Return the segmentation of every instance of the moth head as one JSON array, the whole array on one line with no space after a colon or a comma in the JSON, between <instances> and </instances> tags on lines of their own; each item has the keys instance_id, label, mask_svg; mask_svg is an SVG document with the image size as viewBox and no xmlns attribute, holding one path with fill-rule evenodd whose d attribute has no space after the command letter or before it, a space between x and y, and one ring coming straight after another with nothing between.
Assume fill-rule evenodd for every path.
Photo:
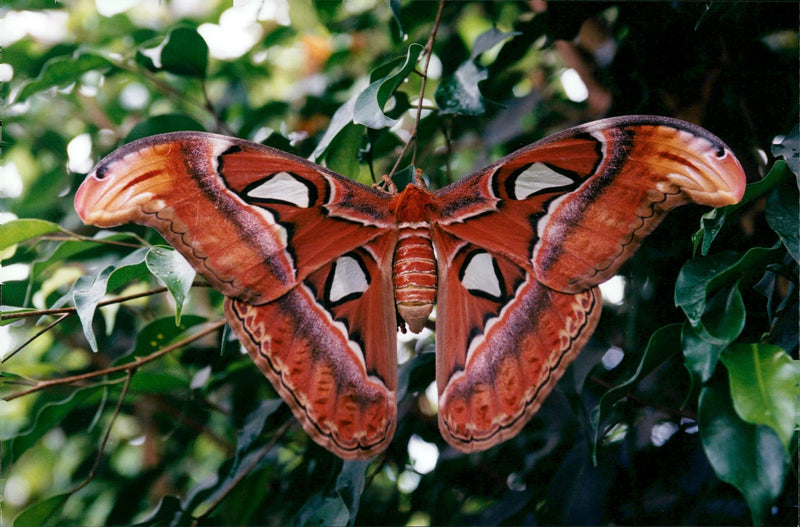
<instances>
[{"instance_id":1,"label":"moth head","mask_svg":"<svg viewBox=\"0 0 800 527\"><path fill-rule=\"evenodd\" d=\"M157 207L159 201L157 195L169 186L170 163L175 163L168 154L172 149L169 143L153 144L147 138L130 144L116 151L102 160L92 169L78 189L75 196L74 205L79 216L85 223L102 227L109 227L130 222L145 212Z\"/></svg>"}]
</instances>

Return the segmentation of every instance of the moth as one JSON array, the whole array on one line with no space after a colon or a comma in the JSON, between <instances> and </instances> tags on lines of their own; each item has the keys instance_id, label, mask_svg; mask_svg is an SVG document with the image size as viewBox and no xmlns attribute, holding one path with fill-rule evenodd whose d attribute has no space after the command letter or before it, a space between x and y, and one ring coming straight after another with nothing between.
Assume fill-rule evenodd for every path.
<instances>
[{"instance_id":1,"label":"moth","mask_svg":"<svg viewBox=\"0 0 800 527\"><path fill-rule=\"evenodd\" d=\"M75 195L75 209L86 224L107 227L133 222L154 227L224 298L224 317L248 352L313 440L343 459L371 458L386 448L396 428L397 382L396 334L399 325L419 333L436 305L436 380L439 396L438 427L447 443L464 452L481 451L517 435L589 339L602 312L598 284L612 277L671 209L691 202L718 208L741 200L746 177L734 154L721 140L698 126L664 117L629 116L602 120L572 128L529 145L479 171L433 193L417 182L396 193L366 186L298 157L252 142L209 133L179 132L144 138L117 149L93 168Z\"/></svg>"}]
</instances>

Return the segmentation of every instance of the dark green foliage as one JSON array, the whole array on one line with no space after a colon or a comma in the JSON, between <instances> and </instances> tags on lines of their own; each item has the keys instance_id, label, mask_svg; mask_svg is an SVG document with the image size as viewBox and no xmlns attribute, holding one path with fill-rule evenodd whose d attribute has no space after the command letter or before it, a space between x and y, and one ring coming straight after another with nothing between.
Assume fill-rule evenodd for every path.
<instances>
[{"instance_id":1,"label":"dark green foliage","mask_svg":"<svg viewBox=\"0 0 800 527\"><path fill-rule=\"evenodd\" d=\"M790 525L797 521L798 281L798 4L757 2L548 2L546 11L536 14L526 2L445 3L423 95L424 50L439 4L420 1L287 3L289 21L252 9L239 33L256 35L243 53L219 59L206 35L227 16L228 2L207 2L195 12L179 12L172 2L160 2L157 14L135 8L105 17L77 1L13 0L0 5L0 15L20 25L22 9L66 21L58 43L26 35L6 43L1 59L13 67L13 79L1 87L5 175L23 185L0 184L0 273L1 289L0 372L0 523L18 526L80 524L192 525L621 524ZM342 462L312 442L221 322L221 294L201 285L155 232L135 225L102 232L83 226L71 206L75 189L95 160L135 138L178 130L205 130L254 140L302 155L369 185L392 171L401 188L419 167L435 189L553 132L600 116L650 112L693 120L723 138L743 161L750 184L742 204L715 211L689 207L669 216L625 268L625 301L606 305L597 333L520 435L481 454L463 455L442 443L427 390L434 377L434 338L406 339L399 369L399 423L392 445L372 462ZM588 100L570 99L561 80L566 68L579 70L588 90ZM427 469L412 446L426 444L439 454L434 470ZM602 365L612 348L623 353L621 363ZM88 137L91 154L75 153ZM425 98L419 122L415 122L419 97ZM581 46L566 52L580 30ZM593 46L600 34L611 48Z\"/></svg>"}]
</instances>

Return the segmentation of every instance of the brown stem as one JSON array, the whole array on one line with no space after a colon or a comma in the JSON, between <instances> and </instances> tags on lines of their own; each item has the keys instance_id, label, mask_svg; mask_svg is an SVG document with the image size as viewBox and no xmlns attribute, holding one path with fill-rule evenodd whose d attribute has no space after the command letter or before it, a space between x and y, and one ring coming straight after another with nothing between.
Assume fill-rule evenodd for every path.
<instances>
[{"instance_id":1,"label":"brown stem","mask_svg":"<svg viewBox=\"0 0 800 527\"><path fill-rule=\"evenodd\" d=\"M421 81L420 94L417 103L416 113L413 128L410 136L403 148L389 174L390 179L395 174L403 158L413 142L415 146L414 154L412 156L412 166L415 162L416 156L416 143L419 121L420 123L427 80L427 73L429 66L436 34L439 27L444 6L444 0L440 0L437 13L434 24L423 52L425 56L425 61L423 69L421 73Z\"/></svg>"},{"instance_id":2,"label":"brown stem","mask_svg":"<svg viewBox=\"0 0 800 527\"><path fill-rule=\"evenodd\" d=\"M196 334L164 348L142 358L135 357L134 362L83 374L62 378L40 381L34 386L28 389L14 393L3 398L6 402L55 386L77 383L83 381L123 371L131 371L172 351L204 337L222 328L225 323L224 320L219 320L200 332Z\"/></svg>"},{"instance_id":3,"label":"brown stem","mask_svg":"<svg viewBox=\"0 0 800 527\"><path fill-rule=\"evenodd\" d=\"M0 320L29 318L43 316L66 314L73 314L78 310L74 307L64 307L51 309L37 310L0 314ZM162 287L144 292L121 296L98 302L97 307L103 307L110 304L121 303L139 298L163 293L167 291L167 287ZM192 284L193 287L210 287L210 285L204 282L197 282Z\"/></svg>"},{"instance_id":4,"label":"brown stem","mask_svg":"<svg viewBox=\"0 0 800 527\"><path fill-rule=\"evenodd\" d=\"M120 412L130 384L132 377L135 372L135 368L128 370L122 391L114 412L100 445L98 454L92 467L86 479L71 490L69 494L74 494L84 487L94 478L105 448L110 436L110 433L114 423Z\"/></svg>"},{"instance_id":5,"label":"brown stem","mask_svg":"<svg viewBox=\"0 0 800 527\"><path fill-rule=\"evenodd\" d=\"M247 467L238 474L227 486L222 493L215 498L204 512L193 521L192 526L194 527L198 525L200 521L209 516L216 508L227 496L261 461L272 449L278 441L288 429L295 420L292 416L282 424L273 437L259 452Z\"/></svg>"}]
</instances>

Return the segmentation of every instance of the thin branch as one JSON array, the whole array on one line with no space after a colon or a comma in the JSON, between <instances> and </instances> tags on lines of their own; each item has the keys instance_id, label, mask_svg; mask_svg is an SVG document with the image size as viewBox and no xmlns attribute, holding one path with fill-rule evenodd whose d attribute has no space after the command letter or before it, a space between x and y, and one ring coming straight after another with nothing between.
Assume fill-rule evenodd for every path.
<instances>
[{"instance_id":1,"label":"thin branch","mask_svg":"<svg viewBox=\"0 0 800 527\"><path fill-rule=\"evenodd\" d=\"M71 490L69 493L73 494L77 492L87 485L94 477L98 466L103 455L106 446L109 439L111 430L121 410L122 405L127 394L131 379L135 372L135 368L128 370L122 391L114 412L105 433L102 441L100 445L98 454L92 467L86 479Z\"/></svg>"},{"instance_id":2,"label":"thin branch","mask_svg":"<svg viewBox=\"0 0 800 527\"><path fill-rule=\"evenodd\" d=\"M77 312L76 307L58 308L26 311L10 313L0 313L0 320L31 318L33 317L59 315L64 314L72 314ZM116 297L99 302L96 307L103 307L112 304L125 302L143 297L164 293L168 290L165 286L147 291L133 294ZM194 287L210 287L209 283L201 282L196 282L191 285Z\"/></svg>"},{"instance_id":3,"label":"thin branch","mask_svg":"<svg viewBox=\"0 0 800 527\"><path fill-rule=\"evenodd\" d=\"M11 358L17 353L40 336L48 331L68 317L71 313L62 313L58 318L42 329L29 338L0 360L0 364L4 363Z\"/></svg>"},{"instance_id":4,"label":"thin branch","mask_svg":"<svg viewBox=\"0 0 800 527\"><path fill-rule=\"evenodd\" d=\"M418 126L421 119L421 115L424 104L423 104L427 79L427 75L436 35L439 27L444 6L444 0L440 0L437 13L434 24L423 52L425 55L425 61L423 69L421 73L421 81L420 94L418 98L415 118L413 128L410 136L403 148L389 174L389 178L393 177L412 143L416 146L412 158L412 165L415 163Z\"/></svg>"},{"instance_id":5,"label":"thin branch","mask_svg":"<svg viewBox=\"0 0 800 527\"><path fill-rule=\"evenodd\" d=\"M222 493L217 496L208 506L201 516L196 517L192 525L193 527L197 526L199 522L210 515L229 494L262 460L274 447L277 442L294 422L294 417L289 417L276 432L272 439L268 442L248 465L244 470L240 471L238 475L229 483Z\"/></svg>"},{"instance_id":6,"label":"thin branch","mask_svg":"<svg viewBox=\"0 0 800 527\"><path fill-rule=\"evenodd\" d=\"M102 376L124 371L128 372L134 370L147 363L153 361L170 352L202 338L218 330L224 326L225 320L220 320L211 324L210 326L198 333L157 351L142 358L134 357L134 362L121 365L83 374L67 377L40 381L34 386L30 388L4 397L3 400L10 401L51 387L76 383Z\"/></svg>"}]
</instances>

